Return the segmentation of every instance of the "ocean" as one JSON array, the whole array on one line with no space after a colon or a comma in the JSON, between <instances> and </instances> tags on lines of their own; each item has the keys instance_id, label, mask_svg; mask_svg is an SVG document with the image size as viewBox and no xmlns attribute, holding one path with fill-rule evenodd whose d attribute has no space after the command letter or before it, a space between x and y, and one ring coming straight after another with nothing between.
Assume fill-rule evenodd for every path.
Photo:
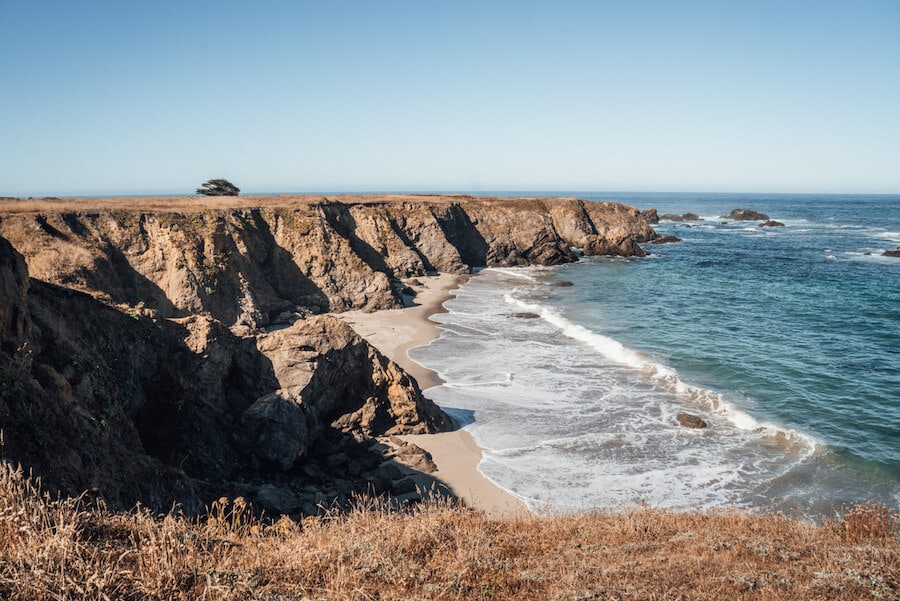
<instances>
[{"instance_id":1,"label":"ocean","mask_svg":"<svg viewBox=\"0 0 900 601\"><path fill-rule=\"evenodd\" d=\"M537 511L574 511L642 505L674 509L735 507L822 517L833 514L843 506L868 499L900 508L900 259L881 256L882 251L900 246L900 196L717 194L557 193L658 209L660 214L694 212L704 221L658 223L656 231L684 239L679 243L647 246L648 258L589 257L565 267L487 268L468 280L445 305L447 312L433 316L443 333L429 345L409 350L410 358L436 371L447 382L425 392L461 423L486 450L479 470ZM736 208L753 209L785 224L776 228L719 218ZM679 412L701 417L709 427L694 430L677 424Z\"/></svg>"}]
</instances>

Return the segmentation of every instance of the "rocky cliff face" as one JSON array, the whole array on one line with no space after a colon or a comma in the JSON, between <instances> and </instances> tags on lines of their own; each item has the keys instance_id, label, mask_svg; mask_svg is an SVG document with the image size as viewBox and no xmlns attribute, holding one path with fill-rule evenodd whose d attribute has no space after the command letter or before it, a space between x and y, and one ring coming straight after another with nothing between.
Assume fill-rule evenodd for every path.
<instances>
[{"instance_id":1,"label":"rocky cliff face","mask_svg":"<svg viewBox=\"0 0 900 601\"><path fill-rule=\"evenodd\" d=\"M137 502L164 510L175 500L193 512L220 495L243 495L274 512L314 511L315 504L361 491L398 492L397 471L386 463L374 439L382 435L433 432L450 428L449 418L420 392L417 383L337 318L317 314L348 309L374 310L399 306L399 279L437 271L463 273L478 265L556 264L577 260L575 246L587 254L642 255L638 242L655 236L642 214L626 206L565 199L383 198L336 202L321 199L257 208L207 208L194 212L101 211L20 212L3 215L0 230L26 258L0 237L0 420L7 457L32 467L49 488L75 494L90 488L118 508Z\"/></svg>"},{"instance_id":2,"label":"rocky cliff face","mask_svg":"<svg viewBox=\"0 0 900 601\"><path fill-rule=\"evenodd\" d=\"M304 315L352 309L374 310L401 307L397 280L434 271L466 273L474 267L564 263L576 260L575 247L590 255L643 256L639 243L656 236L645 217L633 208L613 203L586 202L575 199L518 199L424 196L420 197L387 197L336 200L314 199L275 208L206 209L193 212L108 211L99 213L66 211L7 215L0 224L0 233L25 255L34 278L86 292L115 303L148 309L156 316L168 318L207 313L242 334L286 319L293 313Z\"/></svg>"},{"instance_id":3,"label":"rocky cliff face","mask_svg":"<svg viewBox=\"0 0 900 601\"><path fill-rule=\"evenodd\" d=\"M80 292L27 278L24 260L6 241L0 238L0 300L3 349L0 353L0 418L6 458L21 461L43 478L47 488L73 494L92 489L118 508L138 502L165 510L175 500L194 512L219 495L243 495L271 510L292 512L354 492L391 491L392 481L378 477L383 458L373 449L375 435L436 432L450 427L448 417L422 395L415 381L336 318L319 315L278 331L240 338L208 314L164 320L118 310Z\"/></svg>"}]
</instances>

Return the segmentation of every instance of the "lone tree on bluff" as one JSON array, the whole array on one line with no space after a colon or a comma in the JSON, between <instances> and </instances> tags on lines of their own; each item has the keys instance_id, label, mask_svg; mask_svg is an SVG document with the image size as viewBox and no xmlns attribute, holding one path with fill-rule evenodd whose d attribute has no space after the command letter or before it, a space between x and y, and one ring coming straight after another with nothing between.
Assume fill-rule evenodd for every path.
<instances>
[{"instance_id":1,"label":"lone tree on bluff","mask_svg":"<svg viewBox=\"0 0 900 601\"><path fill-rule=\"evenodd\" d=\"M210 196L238 196L240 189L229 181L224 179L212 179L203 183L196 191L195 193Z\"/></svg>"}]
</instances>

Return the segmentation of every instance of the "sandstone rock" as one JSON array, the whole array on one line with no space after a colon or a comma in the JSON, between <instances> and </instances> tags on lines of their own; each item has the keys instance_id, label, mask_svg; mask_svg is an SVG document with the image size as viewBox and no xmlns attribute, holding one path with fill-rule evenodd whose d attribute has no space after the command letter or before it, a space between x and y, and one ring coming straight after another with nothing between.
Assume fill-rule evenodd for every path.
<instances>
[{"instance_id":1,"label":"sandstone rock","mask_svg":"<svg viewBox=\"0 0 900 601\"><path fill-rule=\"evenodd\" d=\"M358 336L348 324L334 317L319 316L296 322L291 327L257 337L257 348L271 361L274 374L282 389L300 389L303 404L318 415L321 422L347 432L357 431L367 436L404 433L415 434L443 431L450 427L450 420L433 402L423 397L417 383L399 367Z\"/></svg>"},{"instance_id":2,"label":"sandstone rock","mask_svg":"<svg viewBox=\"0 0 900 601\"><path fill-rule=\"evenodd\" d=\"M760 224L759 227L784 227L785 225L784 223L773 220L769 220Z\"/></svg>"},{"instance_id":3,"label":"sandstone rock","mask_svg":"<svg viewBox=\"0 0 900 601\"><path fill-rule=\"evenodd\" d=\"M769 220L769 216L749 209L733 209L729 215L723 215L720 217L743 221L765 221Z\"/></svg>"},{"instance_id":4,"label":"sandstone rock","mask_svg":"<svg viewBox=\"0 0 900 601\"><path fill-rule=\"evenodd\" d=\"M393 446L393 452L389 455L399 462L411 468L423 473L432 473L438 470L429 452L414 444L393 436L389 440Z\"/></svg>"},{"instance_id":5,"label":"sandstone rock","mask_svg":"<svg viewBox=\"0 0 900 601\"><path fill-rule=\"evenodd\" d=\"M668 235L666 236L662 236L651 241L652 244L662 244L680 242L683 240L675 236Z\"/></svg>"},{"instance_id":6,"label":"sandstone rock","mask_svg":"<svg viewBox=\"0 0 900 601\"><path fill-rule=\"evenodd\" d=\"M695 429L702 429L707 427L707 422L698 416L682 412L677 414L676 419L679 424L685 427Z\"/></svg>"}]
</instances>

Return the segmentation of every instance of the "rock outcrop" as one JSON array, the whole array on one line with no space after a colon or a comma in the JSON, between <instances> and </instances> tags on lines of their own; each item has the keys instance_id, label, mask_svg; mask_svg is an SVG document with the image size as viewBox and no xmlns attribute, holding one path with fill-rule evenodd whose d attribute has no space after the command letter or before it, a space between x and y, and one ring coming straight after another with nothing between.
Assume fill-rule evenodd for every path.
<instances>
[{"instance_id":1,"label":"rock outcrop","mask_svg":"<svg viewBox=\"0 0 900 601\"><path fill-rule=\"evenodd\" d=\"M896 248L898 249L891 250L887 250L883 252L883 256L892 257L900 257L900 247Z\"/></svg>"},{"instance_id":2,"label":"rock outcrop","mask_svg":"<svg viewBox=\"0 0 900 601\"><path fill-rule=\"evenodd\" d=\"M785 227L785 224L781 222L773 220L769 220L759 224L759 227Z\"/></svg>"},{"instance_id":3,"label":"rock outcrop","mask_svg":"<svg viewBox=\"0 0 900 601\"><path fill-rule=\"evenodd\" d=\"M28 278L24 260L6 241L0 238L0 306L6 309L0 324L4 343L0 358L0 427L4 431L5 457L25 464L43 478L46 488L74 495L91 488L115 507L127 507L136 502L162 510L177 502L193 513L220 495L242 495L271 510L297 511L371 489L390 493L393 483L377 476L384 458L375 450L375 436L448 430L450 419L422 394L414 380L335 317L319 316L298 321L288 328L243 338L207 314L164 320L110 307L86 294ZM274 508L268 501L276 498L297 500Z\"/></svg>"},{"instance_id":4,"label":"rock outcrop","mask_svg":"<svg viewBox=\"0 0 900 601\"><path fill-rule=\"evenodd\" d=\"M741 221L765 221L769 220L769 216L749 209L733 209L730 214L720 216L723 218L728 218Z\"/></svg>"},{"instance_id":5,"label":"rock outcrop","mask_svg":"<svg viewBox=\"0 0 900 601\"><path fill-rule=\"evenodd\" d=\"M639 244L657 236L642 213L625 205L566 199L516 199L457 196L405 196L393 197L305 198L281 200L282 205L253 208L205 208L193 211L72 211L72 204L54 211L19 213L3 217L0 231L26 258L33 278L89 293L112 304L138 306L161 318L176 318L206 312L242 335L261 330L280 315L295 313L300 316L353 309L372 311L403 306L397 281L435 271L466 273L475 267L565 263L577 260L575 247L588 255L644 256Z\"/></svg>"},{"instance_id":6,"label":"rock outcrop","mask_svg":"<svg viewBox=\"0 0 900 601\"><path fill-rule=\"evenodd\" d=\"M660 220L658 214L657 209L653 208L649 208L640 212L649 224L657 224Z\"/></svg>"},{"instance_id":7,"label":"rock outcrop","mask_svg":"<svg viewBox=\"0 0 900 601\"><path fill-rule=\"evenodd\" d=\"M406 475L376 437L443 431L452 426L449 418L422 394L414 379L358 336L346 323L323 313L355 309L371 311L400 306L404 279L437 271L464 273L483 265L559 264L577 260L576 248L587 254L644 255L638 243L656 238L645 216L629 206L568 199L515 199L425 196L283 199L232 198L230 206L189 199L165 199L161 208L108 209L122 201L45 201L59 210L7 210L0 221L0 238L0 419L6 458L23 463L44 479L46 488L74 495L90 488L115 508L137 503L165 510L175 501L192 513L222 495L241 495L273 512L308 513L357 492L387 492L413 498Z\"/></svg>"}]
</instances>

